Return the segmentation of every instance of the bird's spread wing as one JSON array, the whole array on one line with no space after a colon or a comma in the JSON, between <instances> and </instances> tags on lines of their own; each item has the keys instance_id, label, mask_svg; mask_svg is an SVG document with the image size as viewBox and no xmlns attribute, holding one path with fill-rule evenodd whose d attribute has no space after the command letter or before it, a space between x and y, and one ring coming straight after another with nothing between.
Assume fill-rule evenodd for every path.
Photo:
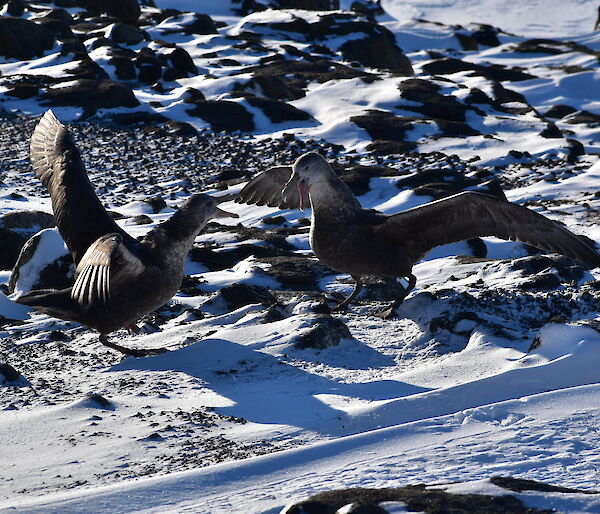
<instances>
[{"instance_id":1,"label":"bird's spread wing","mask_svg":"<svg viewBox=\"0 0 600 514\"><path fill-rule=\"evenodd\" d=\"M441 200L436 201L390 216L379 229L391 237L400 238L404 241L411 260L416 262L432 249L441 245L477 237L494 236L499 238L523 242L545 251L559 253L595 266L600 266L600 256L594 247L580 237L574 234L560 224L526 208L489 195L473 192L463 192Z\"/></svg>"},{"instance_id":2,"label":"bird's spread wing","mask_svg":"<svg viewBox=\"0 0 600 514\"><path fill-rule=\"evenodd\" d=\"M278 207L284 209L300 208L300 198L298 192L295 188L291 188L285 200L282 196L282 190L292 175L292 166L275 166L261 173L249 181L241 191L236 201L240 203L254 204L259 206L266 205L270 207Z\"/></svg>"},{"instance_id":3,"label":"bird's spread wing","mask_svg":"<svg viewBox=\"0 0 600 514\"><path fill-rule=\"evenodd\" d=\"M63 126L50 110L44 114L33 133L30 150L31 161L36 175L48 189L51 197L54 214L58 228L77 264L86 251L97 238L108 233L120 233L126 238L130 238L114 221L106 211L97 197L89 180L78 150L64 125Z\"/></svg>"},{"instance_id":4,"label":"bird's spread wing","mask_svg":"<svg viewBox=\"0 0 600 514\"><path fill-rule=\"evenodd\" d=\"M121 276L126 275L130 277L140 274L144 269L144 265L123 243L123 239L120 234L115 233L105 235L99 238L90 246L81 259L76 270L76 279L70 296L81 305L106 305L111 298L111 276L117 274Z\"/></svg>"}]
</instances>

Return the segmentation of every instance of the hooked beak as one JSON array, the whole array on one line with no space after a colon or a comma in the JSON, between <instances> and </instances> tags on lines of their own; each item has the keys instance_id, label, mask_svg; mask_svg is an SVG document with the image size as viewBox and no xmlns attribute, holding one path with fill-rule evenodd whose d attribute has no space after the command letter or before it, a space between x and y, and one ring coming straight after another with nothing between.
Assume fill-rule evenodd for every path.
<instances>
[{"instance_id":1,"label":"hooked beak","mask_svg":"<svg viewBox=\"0 0 600 514\"><path fill-rule=\"evenodd\" d=\"M305 205L309 203L309 187L307 181L304 179L300 179L297 186L300 199L300 209L304 211Z\"/></svg>"},{"instance_id":2,"label":"hooked beak","mask_svg":"<svg viewBox=\"0 0 600 514\"><path fill-rule=\"evenodd\" d=\"M229 212L224 210L217 207L215 210L215 217L228 217L239 218L239 214Z\"/></svg>"},{"instance_id":3,"label":"hooked beak","mask_svg":"<svg viewBox=\"0 0 600 514\"><path fill-rule=\"evenodd\" d=\"M296 203L294 197L297 191L299 198L299 208L303 211L307 205L308 207L309 199L308 193L309 189L308 184L305 179L300 178L295 172L282 190L282 196L284 203L281 207L288 208L296 208Z\"/></svg>"}]
</instances>

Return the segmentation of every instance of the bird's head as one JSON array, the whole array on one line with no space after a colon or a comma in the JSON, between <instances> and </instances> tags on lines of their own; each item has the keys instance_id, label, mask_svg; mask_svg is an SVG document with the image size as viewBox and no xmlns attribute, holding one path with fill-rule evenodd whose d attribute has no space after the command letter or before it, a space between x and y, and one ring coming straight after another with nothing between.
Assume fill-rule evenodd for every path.
<instances>
[{"instance_id":1,"label":"bird's head","mask_svg":"<svg viewBox=\"0 0 600 514\"><path fill-rule=\"evenodd\" d=\"M239 217L237 214L228 212L219 208L219 199L202 193L197 193L190 196L181 206L179 210L184 212L195 220L200 225L204 225L211 219L219 217Z\"/></svg>"},{"instance_id":2,"label":"bird's head","mask_svg":"<svg viewBox=\"0 0 600 514\"><path fill-rule=\"evenodd\" d=\"M295 193L296 188L300 198L300 208L303 209L309 202L309 194L311 189L321 182L327 181L333 172L326 159L316 152L309 152L299 157L293 165L293 172L291 177L283 189L282 195L284 199Z\"/></svg>"}]
</instances>

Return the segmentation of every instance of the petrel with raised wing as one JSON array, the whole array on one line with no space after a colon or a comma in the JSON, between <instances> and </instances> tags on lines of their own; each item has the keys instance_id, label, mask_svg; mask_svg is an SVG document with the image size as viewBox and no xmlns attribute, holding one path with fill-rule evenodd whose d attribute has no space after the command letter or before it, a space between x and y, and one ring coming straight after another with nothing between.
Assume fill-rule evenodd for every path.
<instances>
[{"instance_id":1,"label":"petrel with raised wing","mask_svg":"<svg viewBox=\"0 0 600 514\"><path fill-rule=\"evenodd\" d=\"M131 349L109 342L106 334L121 328L137 331L136 320L162 306L177 292L182 282L184 261L196 237L211 218L222 216L237 216L217 208L217 200L205 194L195 194L189 197L170 218L151 230L139 241L128 234L117 224L101 204L90 182L79 152L66 128L50 111L46 111L33 133L30 152L32 165L36 175L48 189L57 226L72 256L76 267L74 286L61 290L34 290L19 297L16 301L58 318L75 321L97 330L102 344L127 354L139 356L161 353L162 349Z\"/></svg>"},{"instance_id":2,"label":"petrel with raised wing","mask_svg":"<svg viewBox=\"0 0 600 514\"><path fill-rule=\"evenodd\" d=\"M391 215L372 210L363 209L347 185L341 180L322 156L312 151L299 157L293 165L274 167L254 177L241 191L236 201L282 208L302 208L312 206L312 220L310 232L310 244L315 255L334 270L351 275L355 281L354 292L336 307L345 309L361 290L364 276L402 277L409 281L405 291L382 315L391 316L417 282L412 270L413 266L435 247L476 237L493 236L503 239L523 242L545 251L558 253L584 262L594 267L600 266L600 255L592 245L557 222L549 219L527 208L484 193L468 191L457 194Z\"/></svg>"}]
</instances>

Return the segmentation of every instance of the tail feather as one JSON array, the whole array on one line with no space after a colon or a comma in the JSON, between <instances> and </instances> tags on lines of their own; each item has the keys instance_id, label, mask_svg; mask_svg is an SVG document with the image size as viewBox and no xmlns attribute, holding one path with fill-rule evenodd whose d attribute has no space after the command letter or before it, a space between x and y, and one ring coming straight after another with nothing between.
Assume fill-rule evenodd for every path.
<instances>
[{"instance_id":1,"label":"tail feather","mask_svg":"<svg viewBox=\"0 0 600 514\"><path fill-rule=\"evenodd\" d=\"M77 321L79 317L78 315L79 307L77 303L71 298L71 288L61 290L47 289L33 290L15 299L15 302L32 307L37 310L58 318Z\"/></svg>"}]
</instances>

